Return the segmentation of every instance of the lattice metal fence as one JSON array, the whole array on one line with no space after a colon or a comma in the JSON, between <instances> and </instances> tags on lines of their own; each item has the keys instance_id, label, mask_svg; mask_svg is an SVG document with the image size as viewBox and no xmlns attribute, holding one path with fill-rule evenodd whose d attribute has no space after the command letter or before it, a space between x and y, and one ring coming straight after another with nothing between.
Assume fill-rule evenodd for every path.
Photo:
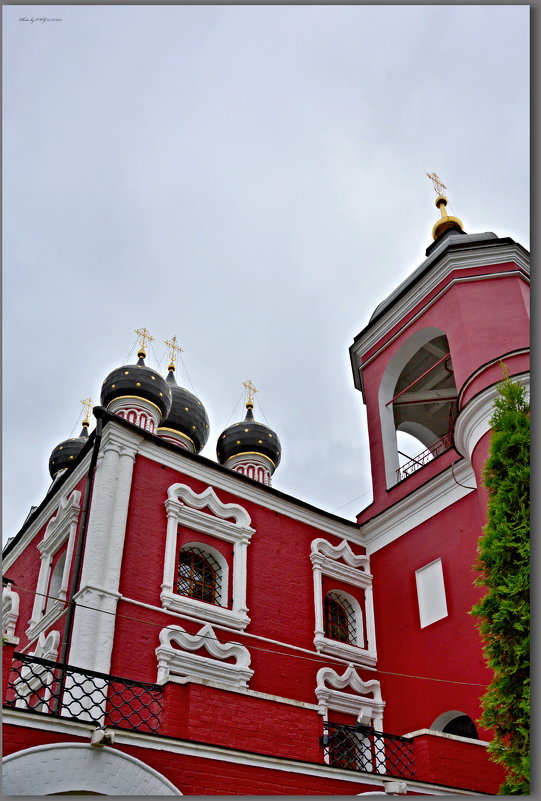
<instances>
[{"instance_id":1,"label":"lattice metal fence","mask_svg":"<svg viewBox=\"0 0 541 801\"><path fill-rule=\"evenodd\" d=\"M413 741L407 738L378 731L370 727L361 725L352 726L329 722L324 724L325 732L322 740L328 763L332 766L363 772L382 774L398 778L413 778L415 773Z\"/></svg>"},{"instance_id":2,"label":"lattice metal fence","mask_svg":"<svg viewBox=\"0 0 541 801\"><path fill-rule=\"evenodd\" d=\"M30 711L34 713L69 718L102 726L117 726L148 733L157 732L160 728L163 692L160 685L138 682L89 670L83 670L29 655L15 653L9 678L4 706Z\"/></svg>"}]
</instances>

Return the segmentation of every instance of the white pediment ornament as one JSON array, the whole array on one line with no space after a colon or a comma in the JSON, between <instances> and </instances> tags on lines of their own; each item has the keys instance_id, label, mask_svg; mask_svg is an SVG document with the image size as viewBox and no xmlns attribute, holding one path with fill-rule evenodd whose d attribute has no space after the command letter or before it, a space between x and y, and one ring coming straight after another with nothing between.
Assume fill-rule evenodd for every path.
<instances>
[{"instance_id":1,"label":"white pediment ornament","mask_svg":"<svg viewBox=\"0 0 541 801\"><path fill-rule=\"evenodd\" d=\"M232 503L224 503L220 501L211 486L199 494L195 493L189 486L179 483L171 486L168 490L168 499L200 511L207 509L215 516L223 520L233 518L236 526L240 528L249 528L251 520L249 514L242 506Z\"/></svg>"},{"instance_id":2,"label":"white pediment ornament","mask_svg":"<svg viewBox=\"0 0 541 801\"><path fill-rule=\"evenodd\" d=\"M194 681L200 681L233 687L246 687L253 673L250 667L251 655L247 648L238 643L221 642L210 624L206 624L193 636L180 626L176 625L169 626L160 632L160 645L156 650L158 662L158 683L164 684L173 676L182 676ZM201 649L206 650L209 656L193 653ZM233 658L233 662L224 661Z\"/></svg>"},{"instance_id":3,"label":"white pediment ornament","mask_svg":"<svg viewBox=\"0 0 541 801\"><path fill-rule=\"evenodd\" d=\"M352 715L360 723L371 725L378 730L382 731L382 717L385 704L382 700L380 682L376 680L363 681L351 663L341 676L331 668L321 668L317 674L317 684L315 692L319 703L318 713L329 719L329 712L337 711Z\"/></svg>"}]
</instances>

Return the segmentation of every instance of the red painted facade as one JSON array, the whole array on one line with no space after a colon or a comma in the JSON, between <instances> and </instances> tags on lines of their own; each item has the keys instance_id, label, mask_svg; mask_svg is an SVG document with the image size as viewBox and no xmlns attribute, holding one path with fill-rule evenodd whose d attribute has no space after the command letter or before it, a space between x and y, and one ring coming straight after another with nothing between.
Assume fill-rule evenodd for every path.
<instances>
[{"instance_id":1,"label":"red painted facade","mask_svg":"<svg viewBox=\"0 0 541 801\"><path fill-rule=\"evenodd\" d=\"M510 374L523 378L527 372L528 316L524 251L509 240L491 239L460 249L454 240L423 270L416 271L403 292L380 309L352 346L352 363L361 380L369 430L374 499L354 523L333 516L181 448L99 408L98 427L72 467L55 482L45 499L6 550L6 571L17 621L4 646L5 755L8 781L18 758L30 769L37 744L51 749L51 759L75 742L104 755L104 745L89 745L96 724L114 732L115 740L105 748L136 759L129 766L185 795L353 795L372 792L431 794L450 791L496 793L503 775L485 754L490 732L478 729L478 739L442 730L458 716L478 720L481 696L489 680L474 620L468 613L482 591L474 586L477 542L485 519L486 496L480 480L491 436L486 423L503 359ZM389 467L395 433L380 417L394 400L399 372L412 399L430 357L452 375L456 394L451 447L401 481ZM51 577L64 554L70 554L66 600L54 617L29 629L37 586L50 587ZM179 592L180 553L193 548L212 567L213 601L209 603L192 582L190 592ZM55 666L29 673L18 654L56 661L65 641L68 676L54 684ZM405 775L392 752L392 739L393 734L409 760ZM72 790L93 791L92 779L74 773ZM154 717L146 724L135 711L137 692ZM62 707L74 675L80 684L71 707ZM90 684L109 688L101 701L88 701ZM391 368L409 347L408 356L382 395ZM68 519L65 503L78 491L80 503ZM440 358L442 337L446 337L450 357ZM355 748L344 756L338 735ZM130 791L111 782L111 795ZM89 475L94 476L92 494L84 494ZM61 685L60 706L49 697ZM122 689L115 702L110 692L116 682ZM336 616L334 630L326 617L330 608ZM422 570L440 564L441 573ZM408 344L419 336L417 351ZM334 607L325 601L333 593Z\"/></svg>"}]
</instances>

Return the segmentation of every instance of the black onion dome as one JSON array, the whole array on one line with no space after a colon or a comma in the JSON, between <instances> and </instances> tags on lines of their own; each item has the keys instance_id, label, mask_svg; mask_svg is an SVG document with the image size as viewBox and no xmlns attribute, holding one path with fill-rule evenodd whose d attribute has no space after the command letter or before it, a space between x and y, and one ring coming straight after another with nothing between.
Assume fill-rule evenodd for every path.
<instances>
[{"instance_id":1,"label":"black onion dome","mask_svg":"<svg viewBox=\"0 0 541 801\"><path fill-rule=\"evenodd\" d=\"M254 419L251 405L247 404L247 412L244 421L235 424L225 429L218 439L217 448L217 456L220 463L225 464L231 457L244 453L255 453L260 454L268 458L276 468L281 460L281 445L277 434L267 426L258 422Z\"/></svg>"},{"instance_id":2,"label":"black onion dome","mask_svg":"<svg viewBox=\"0 0 541 801\"><path fill-rule=\"evenodd\" d=\"M170 369L166 381L170 388L172 397L172 403L169 413L161 422L158 431L168 428L181 433L193 442L196 454L200 452L207 442L209 434L209 418L203 405L196 396L176 383L173 370Z\"/></svg>"},{"instance_id":3,"label":"black onion dome","mask_svg":"<svg viewBox=\"0 0 541 801\"><path fill-rule=\"evenodd\" d=\"M84 425L78 438L70 438L59 443L52 451L49 461L49 471L53 480L59 471L70 466L76 458L88 440L88 433L87 429Z\"/></svg>"},{"instance_id":4,"label":"black onion dome","mask_svg":"<svg viewBox=\"0 0 541 801\"><path fill-rule=\"evenodd\" d=\"M160 374L151 368L146 366L140 352L137 364L125 365L121 366L112 371L103 382L101 393L101 404L106 408L114 399L124 396L129 396L141 398L151 402L160 410L163 419L169 412L172 401L171 392L168 384Z\"/></svg>"}]
</instances>

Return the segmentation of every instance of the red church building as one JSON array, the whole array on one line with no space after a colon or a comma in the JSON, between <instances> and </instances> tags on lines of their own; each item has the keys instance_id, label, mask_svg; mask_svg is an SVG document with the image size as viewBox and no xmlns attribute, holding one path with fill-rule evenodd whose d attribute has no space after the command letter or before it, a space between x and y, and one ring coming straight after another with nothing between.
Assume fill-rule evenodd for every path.
<instances>
[{"instance_id":1,"label":"red church building","mask_svg":"<svg viewBox=\"0 0 541 801\"><path fill-rule=\"evenodd\" d=\"M529 384L529 255L520 244L492 233L466 234L459 219L447 215L445 196L437 197L440 214L425 260L379 305L350 348L353 378L367 408L374 501L351 522L287 495L271 484L283 447L276 432L255 419L250 383L245 418L227 428L217 439L217 462L199 455L209 437L209 420L200 400L176 383L174 357L165 378L145 363L145 330L136 364L123 365L105 377L93 432L87 417L80 436L60 443L50 455L52 485L4 551L3 631L4 791L5 795L92 794L119 795L463 795L496 793L504 775L485 753L492 734L479 728L480 698L490 680L471 608L480 596L473 567L487 507L481 472L488 453L491 415L503 361L510 376ZM400 431L418 439L421 453L406 462L400 452Z\"/></svg>"}]
</instances>

